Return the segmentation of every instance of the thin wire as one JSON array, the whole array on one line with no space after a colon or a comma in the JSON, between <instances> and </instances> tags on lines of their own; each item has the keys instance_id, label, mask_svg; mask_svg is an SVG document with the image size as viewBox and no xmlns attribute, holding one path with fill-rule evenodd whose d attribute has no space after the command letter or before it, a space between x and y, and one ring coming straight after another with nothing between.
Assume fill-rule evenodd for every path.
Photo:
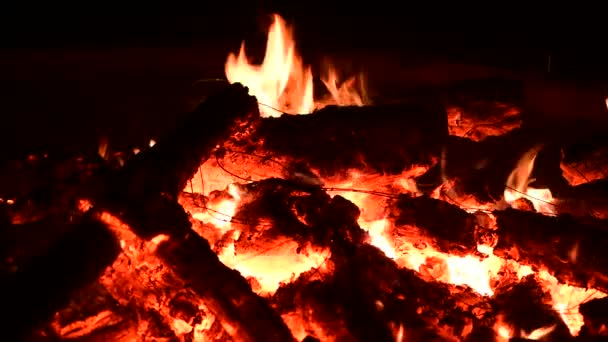
<instances>
[{"instance_id":1,"label":"thin wire","mask_svg":"<svg viewBox=\"0 0 608 342\"><path fill-rule=\"evenodd\" d=\"M345 192L362 193L383 197L393 198L395 199L399 198L400 194L391 193L374 190L361 189L349 188L324 187L323 187L320 189L329 192Z\"/></svg>"},{"instance_id":2,"label":"thin wire","mask_svg":"<svg viewBox=\"0 0 608 342\"><path fill-rule=\"evenodd\" d=\"M215 159L217 164L223 171L236 178L242 180L246 182L251 182L252 180L253 179L248 179L240 176L228 170L223 166L219 160L217 152L215 155Z\"/></svg>"}]
</instances>

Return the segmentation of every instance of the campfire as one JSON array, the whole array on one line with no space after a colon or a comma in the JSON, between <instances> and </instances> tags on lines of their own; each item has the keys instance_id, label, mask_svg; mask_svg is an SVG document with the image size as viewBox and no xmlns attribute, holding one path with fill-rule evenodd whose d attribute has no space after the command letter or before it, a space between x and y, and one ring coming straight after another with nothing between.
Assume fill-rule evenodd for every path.
<instances>
[{"instance_id":1,"label":"campfire","mask_svg":"<svg viewBox=\"0 0 608 342\"><path fill-rule=\"evenodd\" d=\"M281 17L274 15L262 64L252 64L244 41L238 54L229 54L225 65L226 83L207 98L169 135L133 151L112 152L111 142L101 142L98 154L73 156L33 155L9 164L4 172L23 185L2 192L3 233L2 285L6 298L4 330L7 340L54 341L430 341L588 340L608 335L608 258L602 249L608 246L608 212L603 195L607 145L600 143L577 145L568 141L554 142L523 118L521 103L463 96L405 96L400 102L371 102L363 75L342 75L340 69L328 64L319 79L300 57L291 29Z\"/></svg>"}]
</instances>

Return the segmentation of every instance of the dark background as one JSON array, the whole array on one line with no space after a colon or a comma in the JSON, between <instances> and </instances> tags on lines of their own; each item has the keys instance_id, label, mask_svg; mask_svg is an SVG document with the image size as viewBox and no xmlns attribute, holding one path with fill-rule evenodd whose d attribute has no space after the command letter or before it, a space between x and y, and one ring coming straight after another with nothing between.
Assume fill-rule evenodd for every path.
<instances>
[{"instance_id":1,"label":"dark background","mask_svg":"<svg viewBox=\"0 0 608 342\"><path fill-rule=\"evenodd\" d=\"M526 7L516 8L497 3L492 8L462 7L443 8L442 4L434 4L423 10L405 5L405 9L375 4L354 9L347 4L328 9L328 4L309 2L305 5L283 5L279 2L265 2L246 5L236 2L221 8L205 7L190 11L197 15L105 15L101 13L69 15L61 11L32 14L27 11L15 13L4 12L0 18L0 159L17 158L30 151L73 151L96 148L100 137L109 137L110 146L118 149L147 143L148 139L164 134L209 91L210 83L196 83L200 79L223 77L223 66L228 52L237 51L242 40L246 38L250 53L261 57L271 12L280 12L294 27L299 49L307 63L316 68L324 56L333 57L346 71L366 71L371 81L370 88L378 92L388 88L392 92L430 85L442 85L469 79L500 78L524 78L531 74L544 74L550 57L552 77L583 82L608 80L607 30L600 12L592 10L552 12L553 6L532 10Z\"/></svg>"}]
</instances>

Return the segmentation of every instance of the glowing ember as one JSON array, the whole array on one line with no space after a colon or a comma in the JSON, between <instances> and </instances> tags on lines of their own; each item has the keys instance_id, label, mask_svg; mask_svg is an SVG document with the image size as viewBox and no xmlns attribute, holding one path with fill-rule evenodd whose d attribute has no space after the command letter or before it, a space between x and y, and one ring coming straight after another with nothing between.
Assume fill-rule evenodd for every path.
<instances>
[{"instance_id":1,"label":"glowing ember","mask_svg":"<svg viewBox=\"0 0 608 342\"><path fill-rule=\"evenodd\" d=\"M534 162L538 152L538 148L533 148L522 156L513 172L508 176L504 197L505 201L510 204L521 198L526 198L532 203L536 211L548 215L556 215L555 202L549 189L537 189L527 186L531 181L530 176L534 166Z\"/></svg>"},{"instance_id":2,"label":"glowing ember","mask_svg":"<svg viewBox=\"0 0 608 342\"><path fill-rule=\"evenodd\" d=\"M274 240L270 248L262 247L260 251L257 247L245 252L235 253L233 247L227 247L228 253L224 252L219 255L222 262L228 266L239 271L245 277L254 277L259 285L259 288L254 287L254 291L262 295L272 294L278 289L281 284L290 282L294 280L301 274L313 268L319 268L329 256L329 252L322 250L316 250L311 247L304 248L302 252L297 252L300 248L297 242L289 239L282 240Z\"/></svg>"},{"instance_id":3,"label":"glowing ember","mask_svg":"<svg viewBox=\"0 0 608 342\"><path fill-rule=\"evenodd\" d=\"M261 116L279 116L284 112L292 114L303 114L310 113L314 109L328 104L349 105L363 105L365 97L356 92L352 79L338 87L336 72L330 68L328 76L324 81L332 97L332 100L325 100L315 105L313 95L313 79L310 67L304 67L301 57L297 53L293 36L291 31L280 16L274 14L274 20L269 30L265 56L261 65L251 65L245 52L245 45L243 41L238 56L229 54L225 67L226 77L230 83L240 82L249 88L251 94L259 100Z\"/></svg>"},{"instance_id":4,"label":"glowing ember","mask_svg":"<svg viewBox=\"0 0 608 342\"><path fill-rule=\"evenodd\" d=\"M227 188L228 197L220 197L216 200L208 200L205 211L192 213L193 218L214 226L223 243L218 255L221 261L226 265L238 271L245 277L255 278L258 286L253 288L257 293L263 295L271 295L278 289L281 284L290 282L302 273L321 266L330 254L324 250L316 250L311 247L301 248L297 242L287 238L282 240L276 239L268 246L263 245L253 247L244 251L235 249L235 244L240 236L240 231L232 227L231 220L235 214L241 199L241 195L237 186L231 182ZM195 230L203 236L204 232Z\"/></svg>"}]
</instances>

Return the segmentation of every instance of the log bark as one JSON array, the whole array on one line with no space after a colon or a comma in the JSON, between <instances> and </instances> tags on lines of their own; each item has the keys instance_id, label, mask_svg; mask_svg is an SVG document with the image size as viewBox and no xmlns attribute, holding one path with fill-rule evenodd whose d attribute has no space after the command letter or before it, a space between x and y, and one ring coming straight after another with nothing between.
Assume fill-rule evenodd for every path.
<instances>
[{"instance_id":1,"label":"log bark","mask_svg":"<svg viewBox=\"0 0 608 342\"><path fill-rule=\"evenodd\" d=\"M602 220L575 218L566 214L556 217L543 216L538 214L509 209L501 212L495 212L498 226L498 243L493 252L499 256L512 258L528 264L546 267L556 278L562 282L583 287L597 288L603 291L608 291L608 258L603 251L608 243L608 222Z\"/></svg>"},{"instance_id":2,"label":"log bark","mask_svg":"<svg viewBox=\"0 0 608 342\"><path fill-rule=\"evenodd\" d=\"M308 115L284 115L278 118L263 119L253 137L262 141L265 150L308 162L314 168L320 170L322 174L335 174L350 168L368 168L382 172L397 173L415 164L428 164L440 154L442 144L446 141L448 134L446 112L438 101L433 102L357 107L341 107L329 106Z\"/></svg>"},{"instance_id":3,"label":"log bark","mask_svg":"<svg viewBox=\"0 0 608 342\"><path fill-rule=\"evenodd\" d=\"M174 133L162 140L152 148L138 155L123 168L103 179L97 185L96 190L91 195L97 212L108 211L121 219L140 237L148 239L163 233L169 235L170 239L158 249L158 256L200 296L211 310L221 321L234 340L239 341L289 341L293 339L289 330L279 316L271 310L266 302L258 297L239 273L231 270L221 263L206 241L193 231L188 216L177 202L177 196L198 168L202 161L210 156L213 148L229 136L248 117L258 118L257 102L253 96L248 95L247 88L235 83L219 95L210 98L199 106Z\"/></svg>"}]
</instances>

